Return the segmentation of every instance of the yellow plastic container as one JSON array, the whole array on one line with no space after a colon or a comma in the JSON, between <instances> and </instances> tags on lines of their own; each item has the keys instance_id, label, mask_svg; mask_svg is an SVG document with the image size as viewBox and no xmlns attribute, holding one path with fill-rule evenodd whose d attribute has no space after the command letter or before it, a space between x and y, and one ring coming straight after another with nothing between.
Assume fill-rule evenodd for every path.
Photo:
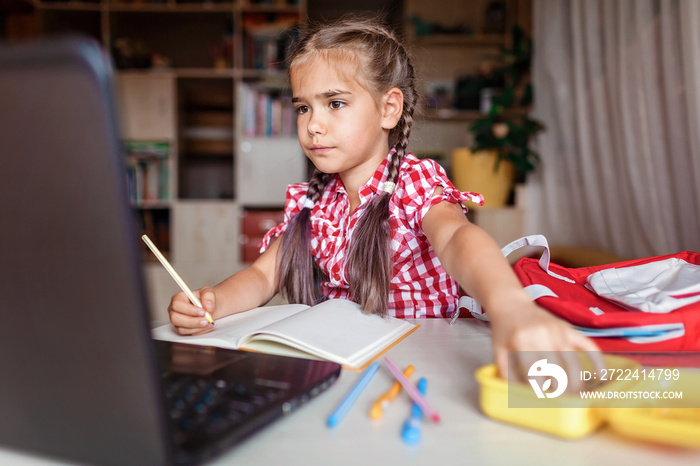
<instances>
[{"instance_id":1,"label":"yellow plastic container","mask_svg":"<svg viewBox=\"0 0 700 466\"><path fill-rule=\"evenodd\" d=\"M693 370L682 370L678 380L665 383L664 390L683 392L683 402L687 407L659 407L659 401L642 400L618 408L620 402L588 399L583 399L577 394L564 394L558 397L544 400L547 407L537 407L509 408L509 398L516 405L524 405L518 401L533 399L533 389L525 384L509 383L499 377L496 366L492 364L478 369L475 374L480 387L480 405L483 412L491 418L567 439L576 439L589 435L605 424L623 435L643 441L700 449L700 372ZM612 381L594 390L619 391L629 391L658 390L657 386L649 381ZM606 363L615 362L611 367L636 369L641 367L635 362L622 358L613 358L605 356Z\"/></svg>"},{"instance_id":2,"label":"yellow plastic container","mask_svg":"<svg viewBox=\"0 0 700 466\"><path fill-rule=\"evenodd\" d=\"M700 448L700 408L631 408L609 409L607 413L607 420L612 429L626 436L645 441L691 448Z\"/></svg>"},{"instance_id":3,"label":"yellow plastic container","mask_svg":"<svg viewBox=\"0 0 700 466\"><path fill-rule=\"evenodd\" d=\"M564 395L559 398L549 400L553 408L508 408L509 384L498 376L496 365L492 364L481 368L476 373L476 379L481 384L480 401L482 411L492 418L529 428L560 437L572 439L583 437L594 431L605 421L599 410L590 408L590 402L579 400L574 400ZM523 398L530 395L532 388L523 384L510 384L511 396ZM572 406L581 405L575 408L562 406Z\"/></svg>"}]
</instances>

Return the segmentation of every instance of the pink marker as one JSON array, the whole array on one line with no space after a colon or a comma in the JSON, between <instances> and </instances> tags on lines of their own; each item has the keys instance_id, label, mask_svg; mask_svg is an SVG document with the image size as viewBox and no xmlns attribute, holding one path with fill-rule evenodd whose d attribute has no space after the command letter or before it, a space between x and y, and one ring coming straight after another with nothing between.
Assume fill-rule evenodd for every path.
<instances>
[{"instance_id":1,"label":"pink marker","mask_svg":"<svg viewBox=\"0 0 700 466\"><path fill-rule=\"evenodd\" d=\"M386 366L399 383L401 384L410 397L421 409L424 415L436 423L440 421L440 416L430 405L427 401L419 392L415 386L411 384L401 371L388 357L384 357L383 359Z\"/></svg>"}]
</instances>

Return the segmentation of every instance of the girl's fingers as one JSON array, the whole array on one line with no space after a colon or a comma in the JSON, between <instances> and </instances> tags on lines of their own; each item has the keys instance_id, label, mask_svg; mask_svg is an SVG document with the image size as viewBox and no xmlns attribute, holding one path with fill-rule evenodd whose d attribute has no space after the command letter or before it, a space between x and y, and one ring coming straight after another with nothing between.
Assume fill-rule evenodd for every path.
<instances>
[{"instance_id":1,"label":"girl's fingers","mask_svg":"<svg viewBox=\"0 0 700 466\"><path fill-rule=\"evenodd\" d=\"M198 290L199 294L199 298L202 305L204 309L208 312L213 313L216 305L216 297L213 288L209 287L204 287Z\"/></svg>"},{"instance_id":2,"label":"girl's fingers","mask_svg":"<svg viewBox=\"0 0 700 466\"><path fill-rule=\"evenodd\" d=\"M178 328L190 328L198 330L207 327L211 325L206 319L203 315L192 316L177 312L170 313L170 318L172 325Z\"/></svg>"},{"instance_id":3,"label":"girl's fingers","mask_svg":"<svg viewBox=\"0 0 700 466\"><path fill-rule=\"evenodd\" d=\"M189 299L182 291L173 296L169 307L168 312L172 315L176 313L182 314L194 317L204 317L204 310L198 307L191 303ZM196 290L194 293L197 294Z\"/></svg>"},{"instance_id":4,"label":"girl's fingers","mask_svg":"<svg viewBox=\"0 0 700 466\"><path fill-rule=\"evenodd\" d=\"M205 287L201 289L193 291L202 303L205 309L195 306L182 291L173 296L168 310L171 323L179 334L184 335L194 335L210 332L214 326L207 321L205 308L208 312L213 312L215 304L215 295L213 289L209 287Z\"/></svg>"},{"instance_id":5,"label":"girl's fingers","mask_svg":"<svg viewBox=\"0 0 700 466\"><path fill-rule=\"evenodd\" d=\"M498 369L498 372L501 377L506 380L511 380L518 379L515 377L515 373L510 374L511 367L508 360L508 350L504 348L500 348L495 350L494 357L494 361Z\"/></svg>"}]
</instances>

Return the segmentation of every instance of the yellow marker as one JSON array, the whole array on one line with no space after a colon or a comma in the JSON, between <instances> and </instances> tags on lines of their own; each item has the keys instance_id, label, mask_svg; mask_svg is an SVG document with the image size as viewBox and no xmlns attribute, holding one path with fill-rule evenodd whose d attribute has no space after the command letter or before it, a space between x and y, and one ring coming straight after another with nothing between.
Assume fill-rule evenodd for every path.
<instances>
[{"instance_id":1,"label":"yellow marker","mask_svg":"<svg viewBox=\"0 0 700 466\"><path fill-rule=\"evenodd\" d=\"M204 308L199 300L193 293L167 260L150 239L147 235L142 235L143 240L176 282L194 305L200 308ZM211 324L215 323L209 312L205 311L205 319Z\"/></svg>"},{"instance_id":2,"label":"yellow marker","mask_svg":"<svg viewBox=\"0 0 700 466\"><path fill-rule=\"evenodd\" d=\"M373 419L380 419L383 414L383 409L397 396L401 389L401 385L397 380L389 390L378 398L373 405L370 411L370 417ZM405 377L410 377L414 370L414 366L409 364L403 372Z\"/></svg>"}]
</instances>

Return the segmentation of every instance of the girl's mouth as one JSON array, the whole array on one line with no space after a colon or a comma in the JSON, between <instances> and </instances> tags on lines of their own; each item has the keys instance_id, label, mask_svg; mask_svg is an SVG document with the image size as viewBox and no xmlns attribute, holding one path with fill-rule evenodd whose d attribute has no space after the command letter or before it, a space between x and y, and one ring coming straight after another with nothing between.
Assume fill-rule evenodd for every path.
<instances>
[{"instance_id":1,"label":"girl's mouth","mask_svg":"<svg viewBox=\"0 0 700 466\"><path fill-rule=\"evenodd\" d=\"M332 149L331 147L315 144L311 146L310 145L310 150L315 153L318 154L324 154L328 152Z\"/></svg>"}]
</instances>

